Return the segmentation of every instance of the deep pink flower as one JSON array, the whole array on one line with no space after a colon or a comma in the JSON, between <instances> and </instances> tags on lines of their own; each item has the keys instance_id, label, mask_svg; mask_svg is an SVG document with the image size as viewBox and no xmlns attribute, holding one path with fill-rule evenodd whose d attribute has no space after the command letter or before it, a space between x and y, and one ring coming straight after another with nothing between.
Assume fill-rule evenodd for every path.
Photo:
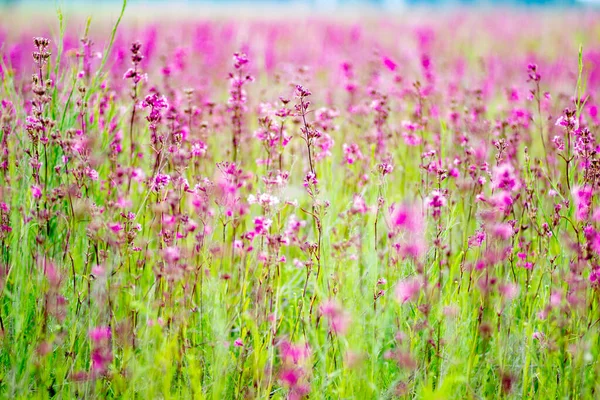
<instances>
[{"instance_id":1,"label":"deep pink flower","mask_svg":"<svg viewBox=\"0 0 600 400\"><path fill-rule=\"evenodd\" d=\"M319 309L322 315L328 319L330 326L331 330L337 334L341 335L345 334L351 321L349 312L344 311L342 307L337 301L333 300L327 300L320 305Z\"/></svg>"},{"instance_id":2,"label":"deep pink flower","mask_svg":"<svg viewBox=\"0 0 600 400\"><path fill-rule=\"evenodd\" d=\"M99 327L93 328L89 333L90 339L97 345L102 343L110 339L111 335L111 331L110 327L105 326L101 326Z\"/></svg>"},{"instance_id":3,"label":"deep pink flower","mask_svg":"<svg viewBox=\"0 0 600 400\"><path fill-rule=\"evenodd\" d=\"M572 188L572 193L574 204L576 208L575 215L576 219L580 221L587 219L590 211L591 202L593 194L592 186L576 186Z\"/></svg>"},{"instance_id":4,"label":"deep pink flower","mask_svg":"<svg viewBox=\"0 0 600 400\"><path fill-rule=\"evenodd\" d=\"M388 57L383 57L383 63L385 67L391 71L395 71L397 67L396 63L393 61Z\"/></svg>"},{"instance_id":5,"label":"deep pink flower","mask_svg":"<svg viewBox=\"0 0 600 400\"><path fill-rule=\"evenodd\" d=\"M36 185L32 185L31 188L31 192L34 199L39 199L42 195L42 191L40 187Z\"/></svg>"}]
</instances>

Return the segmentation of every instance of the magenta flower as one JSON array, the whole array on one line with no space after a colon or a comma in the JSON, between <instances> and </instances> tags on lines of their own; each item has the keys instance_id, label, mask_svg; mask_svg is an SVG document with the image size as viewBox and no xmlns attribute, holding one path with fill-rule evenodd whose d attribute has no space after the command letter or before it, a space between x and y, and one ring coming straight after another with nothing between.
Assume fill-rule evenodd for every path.
<instances>
[{"instance_id":1,"label":"magenta flower","mask_svg":"<svg viewBox=\"0 0 600 400\"><path fill-rule=\"evenodd\" d=\"M282 359L286 362L295 364L299 364L305 360L310 356L311 352L310 348L308 344L293 344L285 340L280 344L280 350Z\"/></svg>"},{"instance_id":2,"label":"magenta flower","mask_svg":"<svg viewBox=\"0 0 600 400\"><path fill-rule=\"evenodd\" d=\"M394 227L412 233L421 233L424 229L424 222L421 210L416 206L405 204L394 205L391 214L391 220Z\"/></svg>"},{"instance_id":3,"label":"magenta flower","mask_svg":"<svg viewBox=\"0 0 600 400\"><path fill-rule=\"evenodd\" d=\"M98 345L105 342L109 340L111 336L111 328L106 326L101 326L99 327L93 328L89 333L90 338L95 345Z\"/></svg>"},{"instance_id":4,"label":"magenta flower","mask_svg":"<svg viewBox=\"0 0 600 400\"><path fill-rule=\"evenodd\" d=\"M319 309L322 315L329 320L330 328L333 332L340 335L344 335L346 333L351 320L350 318L350 314L344 310L338 302L334 300L327 300L320 305Z\"/></svg>"},{"instance_id":5,"label":"magenta flower","mask_svg":"<svg viewBox=\"0 0 600 400\"><path fill-rule=\"evenodd\" d=\"M416 300L420 291L422 283L416 278L407 278L407 279L399 281L396 286L395 291L396 298L398 302L403 303Z\"/></svg>"},{"instance_id":6,"label":"magenta flower","mask_svg":"<svg viewBox=\"0 0 600 400\"><path fill-rule=\"evenodd\" d=\"M507 191L517 191L519 188L519 183L516 176L514 168L511 164L505 163L493 168L492 181L494 189L499 189Z\"/></svg>"},{"instance_id":7,"label":"magenta flower","mask_svg":"<svg viewBox=\"0 0 600 400\"><path fill-rule=\"evenodd\" d=\"M344 159L347 164L354 164L356 161L365 159L359 147L356 143L348 144L344 143L343 145Z\"/></svg>"},{"instance_id":8,"label":"magenta flower","mask_svg":"<svg viewBox=\"0 0 600 400\"><path fill-rule=\"evenodd\" d=\"M393 61L388 57L383 57L383 63L386 68L391 71L395 71L397 67L396 63Z\"/></svg>"},{"instance_id":9,"label":"magenta flower","mask_svg":"<svg viewBox=\"0 0 600 400\"><path fill-rule=\"evenodd\" d=\"M36 185L32 185L31 188L31 192L34 199L38 199L41 198L42 195L42 191L40 187Z\"/></svg>"},{"instance_id":10,"label":"magenta flower","mask_svg":"<svg viewBox=\"0 0 600 400\"><path fill-rule=\"evenodd\" d=\"M586 185L584 186L577 186L573 187L571 193L573 197L573 201L576 209L575 214L576 219L580 221L587 219L588 215L589 215L593 193L592 187Z\"/></svg>"}]
</instances>

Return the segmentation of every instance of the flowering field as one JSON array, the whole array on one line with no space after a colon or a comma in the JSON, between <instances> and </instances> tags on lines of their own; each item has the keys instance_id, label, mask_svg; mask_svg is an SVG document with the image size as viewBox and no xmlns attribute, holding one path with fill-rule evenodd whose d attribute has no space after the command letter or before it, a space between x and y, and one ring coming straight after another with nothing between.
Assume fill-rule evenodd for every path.
<instances>
[{"instance_id":1,"label":"flowering field","mask_svg":"<svg viewBox=\"0 0 600 400\"><path fill-rule=\"evenodd\" d=\"M36 30L5 13L0 20L0 398L184 398L365 399L596 398L600 397L600 144L600 15L592 12L459 11L446 15L369 16L363 19L299 16L286 20L267 18L139 18L128 9L122 17L66 18L60 11L40 18Z\"/></svg>"}]
</instances>

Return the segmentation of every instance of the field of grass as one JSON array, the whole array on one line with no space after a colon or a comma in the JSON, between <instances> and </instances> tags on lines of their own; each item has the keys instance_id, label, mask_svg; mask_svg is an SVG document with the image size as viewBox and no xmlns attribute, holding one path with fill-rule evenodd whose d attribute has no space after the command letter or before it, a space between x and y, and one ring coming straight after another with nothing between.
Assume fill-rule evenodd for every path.
<instances>
[{"instance_id":1,"label":"field of grass","mask_svg":"<svg viewBox=\"0 0 600 400\"><path fill-rule=\"evenodd\" d=\"M369 15L365 18L299 15L284 18L186 15L140 15L127 7L87 18L58 10L27 16L0 12L0 398L279 399L479 399L486 398L592 399L600 397L600 129L600 14L589 10L518 10L456 11L446 14Z\"/></svg>"}]
</instances>

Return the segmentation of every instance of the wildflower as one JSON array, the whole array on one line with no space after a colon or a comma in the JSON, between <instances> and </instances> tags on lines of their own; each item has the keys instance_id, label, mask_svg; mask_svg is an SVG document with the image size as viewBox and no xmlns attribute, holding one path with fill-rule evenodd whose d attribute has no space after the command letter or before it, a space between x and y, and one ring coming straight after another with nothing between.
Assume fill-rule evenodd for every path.
<instances>
[{"instance_id":1,"label":"wildflower","mask_svg":"<svg viewBox=\"0 0 600 400\"><path fill-rule=\"evenodd\" d=\"M164 174L157 174L153 180L152 189L157 192L161 191L164 188L168 185L171 179L170 175Z\"/></svg>"},{"instance_id":2,"label":"wildflower","mask_svg":"<svg viewBox=\"0 0 600 400\"><path fill-rule=\"evenodd\" d=\"M254 228L253 233L256 235L265 235L267 234L272 223L272 220L268 219L264 217L256 217L254 220Z\"/></svg>"},{"instance_id":3,"label":"wildflower","mask_svg":"<svg viewBox=\"0 0 600 400\"><path fill-rule=\"evenodd\" d=\"M312 94L309 90L305 88L301 85L296 85L296 90L295 94L297 98L306 97L308 97L312 95Z\"/></svg>"},{"instance_id":4,"label":"wildflower","mask_svg":"<svg viewBox=\"0 0 600 400\"><path fill-rule=\"evenodd\" d=\"M481 229L477 231L476 230L475 234L469 237L468 242L469 247L480 247L485 239L486 239L486 235L485 230Z\"/></svg>"},{"instance_id":5,"label":"wildflower","mask_svg":"<svg viewBox=\"0 0 600 400\"><path fill-rule=\"evenodd\" d=\"M564 151L565 147L565 143L563 138L557 135L553 137L552 141L555 147L558 151Z\"/></svg>"},{"instance_id":6,"label":"wildflower","mask_svg":"<svg viewBox=\"0 0 600 400\"><path fill-rule=\"evenodd\" d=\"M124 228L122 224L117 222L116 223L112 223L108 225L111 231L112 231L115 233L117 233L123 230Z\"/></svg>"},{"instance_id":7,"label":"wildflower","mask_svg":"<svg viewBox=\"0 0 600 400\"><path fill-rule=\"evenodd\" d=\"M351 209L351 213L354 214L364 214L368 212L369 208L366 204L364 199L361 195L355 194L353 198L353 203Z\"/></svg>"},{"instance_id":8,"label":"wildflower","mask_svg":"<svg viewBox=\"0 0 600 400\"><path fill-rule=\"evenodd\" d=\"M258 196L253 195L249 195L247 200L249 204L258 204L264 208L267 209L274 206L278 205L280 202L279 198L276 197L267 193L258 193Z\"/></svg>"},{"instance_id":9,"label":"wildflower","mask_svg":"<svg viewBox=\"0 0 600 400\"><path fill-rule=\"evenodd\" d=\"M197 157L202 157L206 155L207 150L207 146L204 142L200 141L196 141L198 142L193 143L191 148L191 152L192 156Z\"/></svg>"},{"instance_id":10,"label":"wildflower","mask_svg":"<svg viewBox=\"0 0 600 400\"><path fill-rule=\"evenodd\" d=\"M356 143L353 143L349 145L345 143L343 145L344 159L347 164L354 164L357 160L361 160L365 158L364 157L359 147Z\"/></svg>"},{"instance_id":11,"label":"wildflower","mask_svg":"<svg viewBox=\"0 0 600 400\"><path fill-rule=\"evenodd\" d=\"M111 331L110 327L102 326L94 328L89 332L90 339L96 344L96 345L101 344L110 339L111 335Z\"/></svg>"},{"instance_id":12,"label":"wildflower","mask_svg":"<svg viewBox=\"0 0 600 400\"><path fill-rule=\"evenodd\" d=\"M563 127L566 129L573 130L577 130L579 127L579 123L572 112L569 112L569 110L565 110L565 115L559 117L554 125L558 126Z\"/></svg>"},{"instance_id":13,"label":"wildflower","mask_svg":"<svg viewBox=\"0 0 600 400\"><path fill-rule=\"evenodd\" d=\"M592 187L586 185L584 186L576 186L572 188L572 193L574 204L576 209L575 214L576 219L580 221L587 219L588 215L589 215L593 193Z\"/></svg>"},{"instance_id":14,"label":"wildflower","mask_svg":"<svg viewBox=\"0 0 600 400\"><path fill-rule=\"evenodd\" d=\"M417 298L421 288L421 282L416 278L407 278L409 279L402 280L397 283L395 291L396 298L400 303L404 303L408 301L413 301Z\"/></svg>"},{"instance_id":15,"label":"wildflower","mask_svg":"<svg viewBox=\"0 0 600 400\"><path fill-rule=\"evenodd\" d=\"M519 291L519 286L513 283L505 283L507 284L500 285L499 288L499 292L503 298L509 301L512 300L518 295Z\"/></svg>"},{"instance_id":16,"label":"wildflower","mask_svg":"<svg viewBox=\"0 0 600 400\"><path fill-rule=\"evenodd\" d=\"M395 71L397 66L395 62L394 62L388 57L384 57L383 59L383 63L386 68L393 72L394 71Z\"/></svg>"},{"instance_id":17,"label":"wildflower","mask_svg":"<svg viewBox=\"0 0 600 400\"><path fill-rule=\"evenodd\" d=\"M401 229L411 233L419 233L423 231L424 227L424 223L421 210L417 207L406 204L400 204L393 207L391 214L391 219L393 227Z\"/></svg>"},{"instance_id":18,"label":"wildflower","mask_svg":"<svg viewBox=\"0 0 600 400\"><path fill-rule=\"evenodd\" d=\"M394 168L392 164L387 162L385 162L377 165L377 169L382 176L384 176L388 175L392 173Z\"/></svg>"},{"instance_id":19,"label":"wildflower","mask_svg":"<svg viewBox=\"0 0 600 400\"><path fill-rule=\"evenodd\" d=\"M433 209L433 215L434 219L438 219L441 214L441 208L447 205L447 200L442 192L437 190L435 190L425 199L425 203L427 207Z\"/></svg>"},{"instance_id":20,"label":"wildflower","mask_svg":"<svg viewBox=\"0 0 600 400\"><path fill-rule=\"evenodd\" d=\"M493 176L492 181L494 189L499 189L507 191L517 191L519 188L517 177L516 177L514 168L511 164L505 163L493 168Z\"/></svg>"},{"instance_id":21,"label":"wildflower","mask_svg":"<svg viewBox=\"0 0 600 400\"><path fill-rule=\"evenodd\" d=\"M34 199L39 199L42 195L42 191L40 187L36 185L32 185L31 188L31 192Z\"/></svg>"},{"instance_id":22,"label":"wildflower","mask_svg":"<svg viewBox=\"0 0 600 400\"><path fill-rule=\"evenodd\" d=\"M591 283L596 285L600 286L600 267L596 266L590 272L590 274L588 278Z\"/></svg>"},{"instance_id":23,"label":"wildflower","mask_svg":"<svg viewBox=\"0 0 600 400\"><path fill-rule=\"evenodd\" d=\"M498 224L494 224L491 228L491 232L494 236L503 240L508 240L514 233L514 231L512 225L508 223L496 223Z\"/></svg>"},{"instance_id":24,"label":"wildflower","mask_svg":"<svg viewBox=\"0 0 600 400\"><path fill-rule=\"evenodd\" d=\"M339 303L334 300L328 300L323 302L319 308L321 314L329 320L330 328L335 333L340 335L344 335L347 331L350 320L350 314L343 310L343 309Z\"/></svg>"},{"instance_id":25,"label":"wildflower","mask_svg":"<svg viewBox=\"0 0 600 400\"><path fill-rule=\"evenodd\" d=\"M178 262L181 256L180 254L180 250L178 247L172 246L171 247L167 247L163 249L163 257L168 264L174 264Z\"/></svg>"},{"instance_id":26,"label":"wildflower","mask_svg":"<svg viewBox=\"0 0 600 400\"><path fill-rule=\"evenodd\" d=\"M541 76L538 72L538 68L536 64L531 63L527 65L528 79L530 81L536 82L540 82Z\"/></svg>"}]
</instances>

